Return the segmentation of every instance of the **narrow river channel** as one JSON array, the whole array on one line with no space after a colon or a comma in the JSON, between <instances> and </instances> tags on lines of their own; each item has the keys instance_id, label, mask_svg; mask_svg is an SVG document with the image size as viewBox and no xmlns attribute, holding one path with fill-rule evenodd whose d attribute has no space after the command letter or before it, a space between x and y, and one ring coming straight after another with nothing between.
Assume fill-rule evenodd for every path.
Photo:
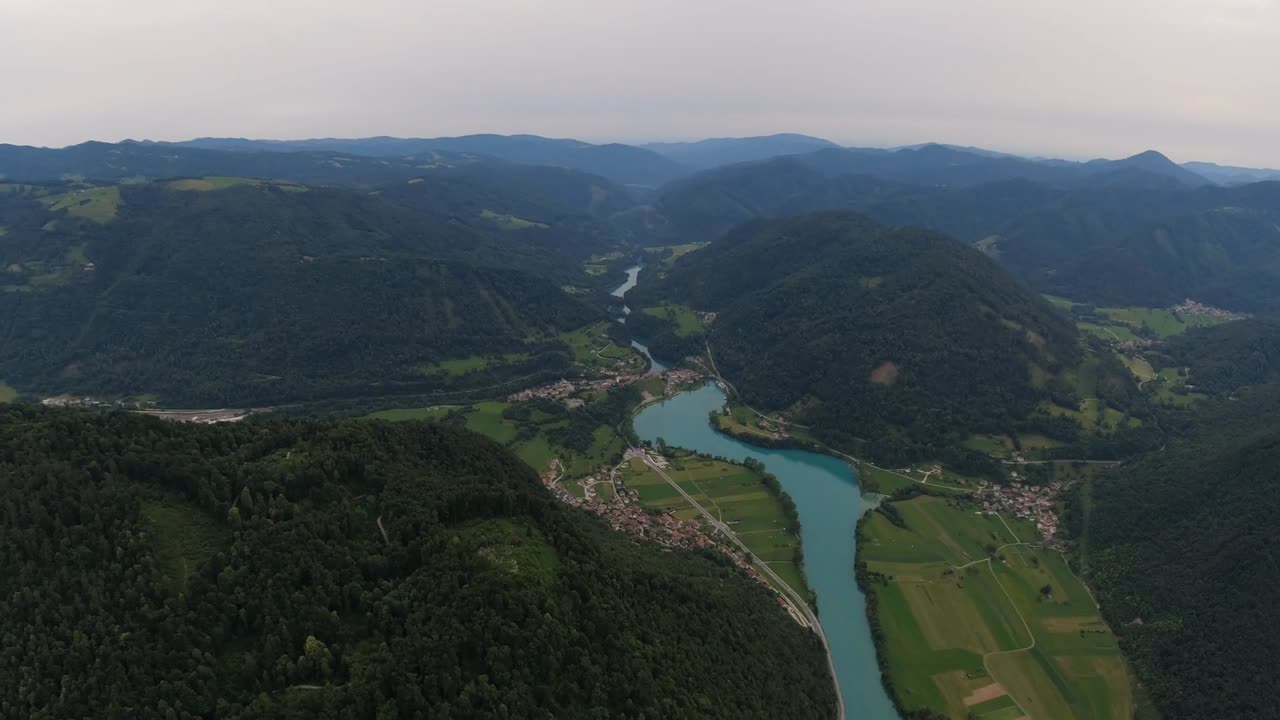
<instances>
[{"instance_id":1,"label":"narrow river channel","mask_svg":"<svg viewBox=\"0 0 1280 720\"><path fill-rule=\"evenodd\" d=\"M807 580L817 595L818 616L827 637L848 718L862 720L891 720L898 717L882 686L870 630L865 617L865 600L856 583L854 572L856 521L870 506L861 494L851 465L835 457L805 451L762 449L733 439L711 429L708 414L723 407L727 397L717 385L711 383L642 409L633 422L639 438L653 442L660 437L669 444L738 461L751 457L765 464L794 502L799 514ZM614 294L620 296L635 286L636 269Z\"/></svg>"},{"instance_id":2,"label":"narrow river channel","mask_svg":"<svg viewBox=\"0 0 1280 720\"><path fill-rule=\"evenodd\" d=\"M640 263L627 269L627 280L621 285L613 290L611 294L616 297L622 298L631 289L637 284L638 274L644 266ZM648 359L650 364L649 373L655 374L667 371L669 367L654 358L646 346L633 339L630 345ZM619 322L625 322L625 316L631 314L631 309L624 305L623 310L624 317L619 319Z\"/></svg>"}]
</instances>

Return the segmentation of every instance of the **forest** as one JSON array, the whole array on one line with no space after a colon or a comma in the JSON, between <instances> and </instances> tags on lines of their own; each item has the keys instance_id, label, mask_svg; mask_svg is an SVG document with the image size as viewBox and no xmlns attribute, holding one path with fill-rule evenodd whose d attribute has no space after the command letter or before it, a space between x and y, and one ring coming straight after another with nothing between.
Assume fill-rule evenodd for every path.
<instances>
[{"instance_id":1,"label":"forest","mask_svg":"<svg viewBox=\"0 0 1280 720\"><path fill-rule=\"evenodd\" d=\"M69 717L138 718L652 718L835 717L835 696L821 644L780 610L774 597L715 552L666 552L632 541L552 499L531 469L487 439L446 425L424 423L261 421L209 426L178 425L131 413L60 410L0 405L0 570L0 685L0 715L14 719Z\"/></svg>"},{"instance_id":2,"label":"forest","mask_svg":"<svg viewBox=\"0 0 1280 720\"><path fill-rule=\"evenodd\" d=\"M1274 701L1280 691L1273 660L1280 652L1280 611L1272 600L1280 586L1280 569L1273 554L1280 537L1275 519L1280 510L1280 386L1259 387L1207 409L1164 447L1124 466L1117 477L1077 487L1068 507L1066 521L1081 550L1089 581L1109 623L1143 682L1166 717L1277 718L1280 710Z\"/></svg>"},{"instance_id":3,"label":"forest","mask_svg":"<svg viewBox=\"0 0 1280 720\"><path fill-rule=\"evenodd\" d=\"M79 197L88 190L49 196L50 189L36 186L0 195L0 217L7 229L0 260L6 270L0 304L7 341L0 346L0 366L8 383L33 393L155 397L171 405L244 405L451 390L458 385L490 385L567 367L572 360L558 335L603 318L601 306L562 291L563 263L556 254L505 236L495 237L366 195L336 190L242 184L214 191L192 192L156 184L108 188L119 197L107 222L50 205L50 198ZM447 359L501 354L526 358L479 379L433 376L422 369Z\"/></svg>"},{"instance_id":4,"label":"forest","mask_svg":"<svg viewBox=\"0 0 1280 720\"><path fill-rule=\"evenodd\" d=\"M666 298L719 315L711 327L710 344L717 367L738 389L745 402L773 412L792 410L798 423L813 426L814 435L824 442L888 464L936 456L942 449L973 432L1004 431L1025 419L1049 390L1032 384L1031 364L1050 376L1075 362L1079 351L1072 322L981 254L949 238L918 229L890 229L849 213L818 213L788 219L747 223L721 240L680 260L665 277L636 289L633 304L645 305L649 298Z\"/></svg>"}]
</instances>

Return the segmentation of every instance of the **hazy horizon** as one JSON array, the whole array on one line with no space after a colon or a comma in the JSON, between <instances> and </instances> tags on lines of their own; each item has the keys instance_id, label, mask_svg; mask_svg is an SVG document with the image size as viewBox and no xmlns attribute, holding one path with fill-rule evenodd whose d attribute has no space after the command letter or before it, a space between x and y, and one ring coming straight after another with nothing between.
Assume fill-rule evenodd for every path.
<instances>
[{"instance_id":1,"label":"hazy horizon","mask_svg":"<svg viewBox=\"0 0 1280 720\"><path fill-rule=\"evenodd\" d=\"M525 133L598 142L639 142L800 132L855 146L890 147L934 141L1063 159L1120 158L1153 148L1174 159L1256 167L1280 167L1280 85L1272 73L1280 63L1280 9L1275 0L1087 0L1063 6L993 0L956 4L911 0L869 0L855 4L802 0L787 5L721 0L593 3L583 0L436 2L425 4L385 0L350 3L293 0L168 3L157 0L69 0L56 6L37 0L12 0L0 8L0 42L26 71L9 73L0 143L59 147L91 140L149 139L171 141L211 136L287 139L378 136L418 137Z\"/></svg>"}]
</instances>

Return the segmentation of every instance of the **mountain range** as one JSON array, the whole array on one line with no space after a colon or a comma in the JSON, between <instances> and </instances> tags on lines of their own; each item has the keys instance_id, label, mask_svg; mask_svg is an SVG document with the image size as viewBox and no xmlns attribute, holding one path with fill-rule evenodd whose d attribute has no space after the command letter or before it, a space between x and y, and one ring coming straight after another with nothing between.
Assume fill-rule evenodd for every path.
<instances>
[{"instance_id":1,"label":"mountain range","mask_svg":"<svg viewBox=\"0 0 1280 720\"><path fill-rule=\"evenodd\" d=\"M306 159L282 161L296 173L305 169L313 175L293 179L309 182L330 182L335 163L348 170L344 175L357 176L371 164L356 158L375 158L389 172L406 163L452 163L480 157L522 164L551 165L584 171L627 185L652 188L699 171L788 155L802 155L822 151L849 151L810 163L838 173L866 173L929 184L961 184L1013 177L1024 177L1058 184L1092 176L1121 185L1154 182L1150 175L1173 179L1182 184L1239 184L1280 178L1280 171L1223 166L1195 161L1176 166L1152 150L1123 160L1097 160L1084 163L1023 157L980 148L928 143L890 149L846 148L825 139L790 132L764 136L708 139L688 142L658 142L633 145L525 135L480 134L455 137L419 138L378 137L283 140L208 137L176 142L130 141L114 144L91 142L59 149L0 145L0 178L57 179L69 174L102 180L129 176L118 174L128 169L147 177L223 174L214 166L232 161L244 168L244 159L230 161L209 155L180 153L174 151L218 151L243 153L315 154ZM154 157L138 152L138 148L168 150ZM258 168L271 168L272 161L258 160Z\"/></svg>"}]
</instances>

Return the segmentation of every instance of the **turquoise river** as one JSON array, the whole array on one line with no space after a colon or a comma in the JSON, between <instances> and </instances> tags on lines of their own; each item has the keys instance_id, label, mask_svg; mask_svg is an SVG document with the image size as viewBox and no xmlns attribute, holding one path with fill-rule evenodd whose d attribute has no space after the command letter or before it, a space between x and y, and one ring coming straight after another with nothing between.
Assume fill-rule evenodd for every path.
<instances>
[{"instance_id":1,"label":"turquoise river","mask_svg":"<svg viewBox=\"0 0 1280 720\"><path fill-rule=\"evenodd\" d=\"M633 420L638 437L652 442L660 437L669 444L738 461L751 457L763 463L795 503L800 518L806 578L817 596L818 615L829 644L847 718L859 720L891 720L898 717L882 686L870 630L866 621L864 596L856 584L854 569L857 520L871 505L861 494L852 466L839 458L800 450L772 450L755 447L716 432L709 423L709 413L722 408L727 397L717 385L709 383L698 389L687 391L642 409ZM634 286L641 266L629 268L627 281L612 293L620 298ZM648 355L647 349L637 344L638 349Z\"/></svg>"}]
</instances>

